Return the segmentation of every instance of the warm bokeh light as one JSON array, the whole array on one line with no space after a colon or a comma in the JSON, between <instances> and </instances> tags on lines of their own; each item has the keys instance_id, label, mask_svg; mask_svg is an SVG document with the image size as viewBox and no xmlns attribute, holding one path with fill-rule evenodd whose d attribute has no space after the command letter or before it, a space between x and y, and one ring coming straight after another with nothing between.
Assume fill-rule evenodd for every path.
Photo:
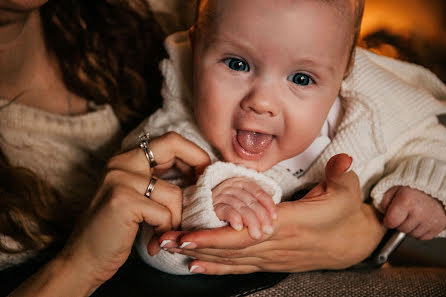
<instances>
[{"instance_id":1,"label":"warm bokeh light","mask_svg":"<svg viewBox=\"0 0 446 297\"><path fill-rule=\"evenodd\" d=\"M446 21L444 0L366 0L362 30L361 35L369 34L377 29L384 28L388 29L394 33L401 34L413 34L420 35L428 39L440 38L446 43Z\"/></svg>"},{"instance_id":2,"label":"warm bokeh light","mask_svg":"<svg viewBox=\"0 0 446 297\"><path fill-rule=\"evenodd\" d=\"M365 0L365 7L360 40L360 46L365 47L379 54L403 60L422 65L430 69L438 75L446 83L446 0Z\"/></svg>"}]
</instances>

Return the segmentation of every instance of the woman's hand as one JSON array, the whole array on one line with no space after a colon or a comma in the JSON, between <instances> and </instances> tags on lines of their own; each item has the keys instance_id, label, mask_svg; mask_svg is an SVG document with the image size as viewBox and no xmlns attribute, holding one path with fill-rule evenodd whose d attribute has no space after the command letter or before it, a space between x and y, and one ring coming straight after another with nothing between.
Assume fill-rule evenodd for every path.
<instances>
[{"instance_id":1,"label":"woman's hand","mask_svg":"<svg viewBox=\"0 0 446 297\"><path fill-rule=\"evenodd\" d=\"M91 206L59 255L44 268L15 291L13 296L33 296L37 292L41 292L43 296L71 296L88 295L115 273L128 258L140 224L144 222L155 227L156 232L164 232L178 228L181 219L182 191L177 187L159 179L156 183L150 199L144 196L152 176L159 170L165 170L180 161L182 168L189 167L198 172L202 171L210 162L209 156L202 149L175 133L169 133L151 141L150 147L159 165L154 169L150 168L143 151L139 148L121 154L114 157L109 161L103 182L93 200ZM55 284L56 277L59 285Z\"/></svg>"},{"instance_id":2,"label":"woman's hand","mask_svg":"<svg viewBox=\"0 0 446 297\"><path fill-rule=\"evenodd\" d=\"M355 264L366 258L375 248L385 233L385 229L379 221L373 208L361 201L358 178L354 172L344 173L351 163L351 158L343 154L333 157L326 165L326 181L317 186L301 200L294 202L284 202L278 205L277 210L278 217L274 227L275 232L269 236L264 236L262 240L254 240L248 234L246 228L239 232L227 227L211 230L202 230L190 233L178 232L169 232L163 235L160 240L170 239L178 245L172 245L170 250L191 256L197 259L189 263L195 273L219 274L249 273L259 271L286 271L293 272L323 269L342 269ZM176 248L186 242L190 243L183 249Z\"/></svg>"}]
</instances>

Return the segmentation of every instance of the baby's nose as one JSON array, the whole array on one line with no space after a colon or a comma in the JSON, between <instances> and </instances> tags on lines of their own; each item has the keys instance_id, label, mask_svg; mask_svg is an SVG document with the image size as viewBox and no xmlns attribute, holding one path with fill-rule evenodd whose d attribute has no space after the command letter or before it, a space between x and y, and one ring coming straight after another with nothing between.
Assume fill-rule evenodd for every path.
<instances>
[{"instance_id":1,"label":"baby's nose","mask_svg":"<svg viewBox=\"0 0 446 297\"><path fill-rule=\"evenodd\" d=\"M268 91L263 93L259 88L258 90L254 90L246 96L245 96L240 105L243 110L248 111L252 111L260 115L265 115L273 117L278 115L280 112L280 106L279 102L276 98L276 95L272 94L273 93Z\"/></svg>"}]
</instances>

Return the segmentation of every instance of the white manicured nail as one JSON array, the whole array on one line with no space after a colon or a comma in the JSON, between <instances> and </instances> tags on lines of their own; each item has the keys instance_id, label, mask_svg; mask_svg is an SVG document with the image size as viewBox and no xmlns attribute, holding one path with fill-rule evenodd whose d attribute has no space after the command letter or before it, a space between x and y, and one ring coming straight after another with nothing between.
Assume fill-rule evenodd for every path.
<instances>
[{"instance_id":1,"label":"white manicured nail","mask_svg":"<svg viewBox=\"0 0 446 297\"><path fill-rule=\"evenodd\" d=\"M190 244L192 243L190 242L183 242L183 244L178 248L182 249L189 245ZM195 267L194 265L193 267Z\"/></svg>"},{"instance_id":2,"label":"white manicured nail","mask_svg":"<svg viewBox=\"0 0 446 297\"><path fill-rule=\"evenodd\" d=\"M172 241L170 240L163 240L160 245L161 249L162 248L166 245Z\"/></svg>"},{"instance_id":3,"label":"white manicured nail","mask_svg":"<svg viewBox=\"0 0 446 297\"><path fill-rule=\"evenodd\" d=\"M194 273L192 272L198 268L200 267L196 265L193 265L190 269L190 273Z\"/></svg>"},{"instance_id":4,"label":"white manicured nail","mask_svg":"<svg viewBox=\"0 0 446 297\"><path fill-rule=\"evenodd\" d=\"M204 268L199 266L193 265L190 269L189 271L192 273L194 272L197 273L204 273L205 271L205 269Z\"/></svg>"}]
</instances>

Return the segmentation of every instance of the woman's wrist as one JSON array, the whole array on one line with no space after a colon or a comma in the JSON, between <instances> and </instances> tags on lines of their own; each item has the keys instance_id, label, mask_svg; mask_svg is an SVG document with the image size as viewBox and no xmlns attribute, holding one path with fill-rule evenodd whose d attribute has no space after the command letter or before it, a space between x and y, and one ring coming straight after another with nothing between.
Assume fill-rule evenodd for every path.
<instances>
[{"instance_id":1,"label":"woman's wrist","mask_svg":"<svg viewBox=\"0 0 446 297\"><path fill-rule=\"evenodd\" d=\"M367 203L363 203L361 208L363 213L365 217L364 223L366 223L364 231L367 230L366 234L368 238L367 245L364 250L366 253L362 257L362 261L367 260L371 256L382 240L386 233L388 229L383 225L382 220L382 214L375 208L371 205Z\"/></svg>"},{"instance_id":2,"label":"woman's wrist","mask_svg":"<svg viewBox=\"0 0 446 297\"><path fill-rule=\"evenodd\" d=\"M89 265L83 265L79 262L69 258L62 254L59 254L23 283L8 297L23 296L72 296L74 297L89 296L102 284L94 276Z\"/></svg>"}]
</instances>

